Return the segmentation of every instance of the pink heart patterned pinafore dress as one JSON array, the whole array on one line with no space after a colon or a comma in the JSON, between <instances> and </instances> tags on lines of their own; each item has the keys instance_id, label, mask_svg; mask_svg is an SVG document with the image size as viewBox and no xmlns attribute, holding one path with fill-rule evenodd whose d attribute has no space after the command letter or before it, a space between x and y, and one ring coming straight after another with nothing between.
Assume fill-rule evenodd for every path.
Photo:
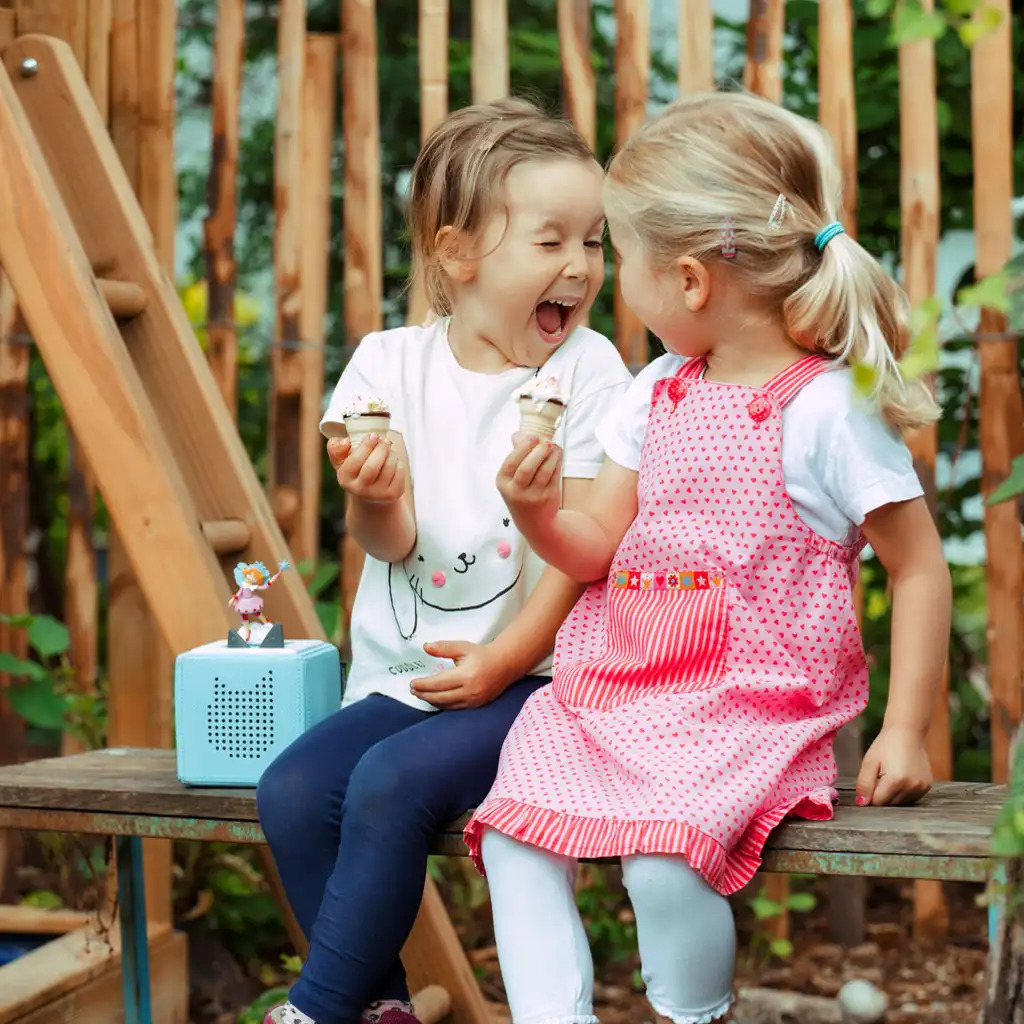
<instances>
[{"instance_id":1,"label":"pink heart patterned pinafore dress","mask_svg":"<svg viewBox=\"0 0 1024 1024\"><path fill-rule=\"evenodd\" d=\"M799 518L786 492L782 464L782 409L801 387L836 364L820 356L807 356L760 388L704 381L702 359L687 362L676 376L656 384L638 477L638 513L613 559L607 579L589 587L557 635L552 683L530 697L505 741L496 783L466 829L466 841L480 870L480 839L485 826L558 853L576 857L617 857L637 853L681 854L719 893L734 893L755 875L768 834L789 814L816 819L831 818L836 771L832 748L835 731L865 708L868 674L851 595L862 540L848 547L819 536Z\"/></svg>"}]
</instances>

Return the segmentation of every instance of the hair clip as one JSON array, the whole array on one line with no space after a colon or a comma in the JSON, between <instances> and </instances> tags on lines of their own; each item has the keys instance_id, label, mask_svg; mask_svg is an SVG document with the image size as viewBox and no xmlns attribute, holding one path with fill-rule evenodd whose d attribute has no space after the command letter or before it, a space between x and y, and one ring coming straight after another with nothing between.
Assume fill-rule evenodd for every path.
<instances>
[{"instance_id":1,"label":"hair clip","mask_svg":"<svg viewBox=\"0 0 1024 1024\"><path fill-rule=\"evenodd\" d=\"M730 260L736 256L734 219L730 217L723 218L721 233L721 249L723 257Z\"/></svg>"},{"instance_id":2,"label":"hair clip","mask_svg":"<svg viewBox=\"0 0 1024 1024\"><path fill-rule=\"evenodd\" d=\"M777 198L771 214L768 220L768 226L775 228L779 228L785 218L788 208L788 202L784 194L780 193Z\"/></svg>"}]
</instances>

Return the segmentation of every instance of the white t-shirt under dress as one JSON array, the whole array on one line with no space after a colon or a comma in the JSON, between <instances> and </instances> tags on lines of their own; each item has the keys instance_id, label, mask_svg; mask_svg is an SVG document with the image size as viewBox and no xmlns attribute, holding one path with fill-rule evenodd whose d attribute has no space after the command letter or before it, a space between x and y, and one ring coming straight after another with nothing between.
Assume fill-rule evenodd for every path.
<instances>
[{"instance_id":1,"label":"white t-shirt under dress","mask_svg":"<svg viewBox=\"0 0 1024 1024\"><path fill-rule=\"evenodd\" d=\"M923 494L909 451L899 435L885 424L874 405L856 393L851 372L847 367L824 373L805 385L783 409L782 434L782 461L786 489L801 519L820 535L843 544L851 541L868 513L889 503L909 500ZM658 381L675 375L687 359L669 353L653 361L639 373L613 416L599 427L598 435L608 457L626 469L637 470L647 429L653 388Z\"/></svg>"},{"instance_id":2,"label":"white t-shirt under dress","mask_svg":"<svg viewBox=\"0 0 1024 1024\"><path fill-rule=\"evenodd\" d=\"M495 375L469 371L457 362L447 340L447 319L427 326L404 327L365 336L360 343L334 391L324 418L337 420L353 395L382 398L391 410L390 429L402 435L408 454L417 530L416 545L405 560L391 565L367 556L357 592L351 623L352 664L347 676L343 705L377 692L424 710L436 710L410 693L410 683L450 664L426 655L423 643L450 640L485 643L495 638L515 617L545 568L513 524L495 484L498 469L511 450L520 415L513 396L535 375L557 377L568 394L567 407L554 439L564 450L563 478L594 478L604 461L596 430L623 399L632 378L614 347L605 337L584 327L577 328L540 370L517 367ZM551 674L549 657L534 669L537 674Z\"/></svg>"}]
</instances>

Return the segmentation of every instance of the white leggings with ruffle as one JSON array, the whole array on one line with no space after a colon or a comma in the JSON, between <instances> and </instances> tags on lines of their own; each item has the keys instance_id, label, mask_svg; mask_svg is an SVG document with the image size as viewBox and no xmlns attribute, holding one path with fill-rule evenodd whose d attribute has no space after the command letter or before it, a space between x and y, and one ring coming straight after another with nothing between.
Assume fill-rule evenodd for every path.
<instances>
[{"instance_id":1,"label":"white leggings with ruffle","mask_svg":"<svg viewBox=\"0 0 1024 1024\"><path fill-rule=\"evenodd\" d=\"M482 854L490 889L499 959L514 1024L598 1024L593 1012L594 968L589 946L575 900L576 860L520 842L489 828L482 838ZM623 880L634 909L642 971L649 1002L656 1013L679 1024L709 1024L725 1015L730 1005L735 951L735 929L729 900L714 891L681 857L668 855L637 855L622 857Z\"/></svg>"}]
</instances>

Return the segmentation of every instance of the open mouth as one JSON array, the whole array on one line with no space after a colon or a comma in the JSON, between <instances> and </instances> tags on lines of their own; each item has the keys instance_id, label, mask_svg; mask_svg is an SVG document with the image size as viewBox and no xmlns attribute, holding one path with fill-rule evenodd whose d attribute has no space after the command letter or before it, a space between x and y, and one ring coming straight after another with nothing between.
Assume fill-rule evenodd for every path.
<instances>
[{"instance_id":1,"label":"open mouth","mask_svg":"<svg viewBox=\"0 0 1024 1024\"><path fill-rule=\"evenodd\" d=\"M544 341L550 344L559 344L565 340L570 322L580 300L556 299L540 301L535 310L535 318L539 334Z\"/></svg>"}]
</instances>

